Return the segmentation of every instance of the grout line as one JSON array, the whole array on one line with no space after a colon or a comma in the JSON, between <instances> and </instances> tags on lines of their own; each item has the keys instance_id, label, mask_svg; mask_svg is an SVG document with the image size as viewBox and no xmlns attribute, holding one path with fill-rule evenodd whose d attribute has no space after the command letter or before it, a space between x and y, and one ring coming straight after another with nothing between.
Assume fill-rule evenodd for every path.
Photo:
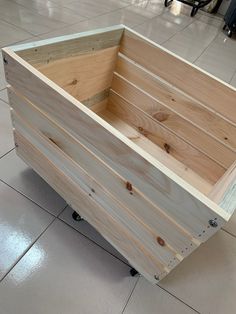
<instances>
[{"instance_id":1,"label":"grout line","mask_svg":"<svg viewBox=\"0 0 236 314\"><path fill-rule=\"evenodd\" d=\"M139 280L140 280L140 275L139 278L138 277L130 294L131 295L129 295L127 300L121 313L122 314L123 314L130 300L137 285Z\"/></svg>"},{"instance_id":2,"label":"grout line","mask_svg":"<svg viewBox=\"0 0 236 314\"><path fill-rule=\"evenodd\" d=\"M194 311L199 314L202 314L190 305L188 304L178 297L170 292L169 291L158 284L157 285L158 287L173 297L179 301L184 304L188 307Z\"/></svg>"},{"instance_id":3,"label":"grout line","mask_svg":"<svg viewBox=\"0 0 236 314\"><path fill-rule=\"evenodd\" d=\"M0 284L2 282L13 269L27 253L33 246L38 240L47 230L53 223L53 222L58 218L54 216L54 218L49 224L36 238L29 246L20 256L17 260L10 268L6 273L0 280Z\"/></svg>"},{"instance_id":4,"label":"grout line","mask_svg":"<svg viewBox=\"0 0 236 314\"><path fill-rule=\"evenodd\" d=\"M220 33L219 31L210 42L208 45L201 53L192 63L195 64L195 63L204 53L209 47L218 36ZM201 67L200 67L200 68L204 69Z\"/></svg>"},{"instance_id":5,"label":"grout line","mask_svg":"<svg viewBox=\"0 0 236 314\"><path fill-rule=\"evenodd\" d=\"M219 230L221 230L228 234L234 238L236 238L236 235L235 235L229 231L225 229L224 228L224 227Z\"/></svg>"},{"instance_id":6,"label":"grout line","mask_svg":"<svg viewBox=\"0 0 236 314\"><path fill-rule=\"evenodd\" d=\"M57 218L62 222L66 224L68 226L76 231L81 235L99 247L112 256L127 266L131 268L132 266L128 263L127 263L123 260L106 249L98 243L96 242L92 239L80 231L78 230L73 226L69 224L69 223L62 219L58 216ZM63 209L65 210L68 205ZM87 223L88 223L85 219L84 221ZM108 240L103 239L106 241ZM78 223L80 223L79 221Z\"/></svg>"},{"instance_id":7,"label":"grout line","mask_svg":"<svg viewBox=\"0 0 236 314\"><path fill-rule=\"evenodd\" d=\"M0 182L4 183L6 185L10 188L24 197L39 207L45 211L49 214L53 216L54 217L58 217L53 214L47 209L43 207L35 201L26 195L22 192L18 190L14 187L10 185L6 182L0 178ZM64 206L62 210L65 208Z\"/></svg>"},{"instance_id":8,"label":"grout line","mask_svg":"<svg viewBox=\"0 0 236 314\"><path fill-rule=\"evenodd\" d=\"M15 149L15 147L13 147L13 148L9 150L9 151L5 153L1 156L0 155L0 159L4 157Z\"/></svg>"}]
</instances>

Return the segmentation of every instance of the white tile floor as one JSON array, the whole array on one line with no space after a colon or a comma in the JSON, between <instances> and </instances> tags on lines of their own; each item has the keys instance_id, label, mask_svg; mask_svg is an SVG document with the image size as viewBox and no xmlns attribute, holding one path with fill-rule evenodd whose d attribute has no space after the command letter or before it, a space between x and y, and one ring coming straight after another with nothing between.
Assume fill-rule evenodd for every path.
<instances>
[{"instance_id":1,"label":"white tile floor","mask_svg":"<svg viewBox=\"0 0 236 314\"><path fill-rule=\"evenodd\" d=\"M15 155L2 62L0 60L0 314L7 314L65 314L118 314L122 313L129 314L190 314L194 313L209 314L234 314L236 306L236 215L227 226L186 260L157 286L153 286L141 277L133 278L129 276L129 267L125 259L90 226L85 222L76 222L71 219L72 210L39 176L30 169ZM189 18L190 8L176 2L171 8L164 8L162 0L18 0L0 0L0 47L18 42L35 40L55 36L121 23L126 24L148 37L236 87L236 40L227 38L222 32L223 19L219 16L213 16L201 11L193 18Z\"/></svg>"}]
</instances>

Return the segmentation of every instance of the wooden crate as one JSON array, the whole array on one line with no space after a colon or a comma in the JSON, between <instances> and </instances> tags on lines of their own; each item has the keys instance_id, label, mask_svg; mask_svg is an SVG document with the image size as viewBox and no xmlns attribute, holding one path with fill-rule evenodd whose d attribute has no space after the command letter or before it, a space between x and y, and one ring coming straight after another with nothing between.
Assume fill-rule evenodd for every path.
<instances>
[{"instance_id":1,"label":"wooden crate","mask_svg":"<svg viewBox=\"0 0 236 314\"><path fill-rule=\"evenodd\" d=\"M234 212L236 201L235 169L236 145L236 90L199 69L124 26L118 26L26 44L2 49L12 115L17 154L41 176L77 211L92 225L144 276L156 284L202 243L208 239L228 221Z\"/></svg>"}]
</instances>

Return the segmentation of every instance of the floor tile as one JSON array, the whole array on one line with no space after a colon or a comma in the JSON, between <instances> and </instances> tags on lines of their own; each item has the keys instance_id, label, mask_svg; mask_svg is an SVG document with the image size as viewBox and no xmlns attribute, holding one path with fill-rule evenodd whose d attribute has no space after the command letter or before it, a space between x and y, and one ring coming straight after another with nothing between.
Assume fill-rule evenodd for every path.
<instances>
[{"instance_id":1,"label":"floor tile","mask_svg":"<svg viewBox=\"0 0 236 314\"><path fill-rule=\"evenodd\" d=\"M49 38L75 33L86 31L94 29L106 27L119 24L124 24L130 27L142 23L147 19L144 17L126 10L126 11L122 9L121 10L117 10L114 12L110 13L80 22L75 24L68 27L63 28L59 30L53 31L46 34L40 35L40 38L44 39Z\"/></svg>"},{"instance_id":2,"label":"floor tile","mask_svg":"<svg viewBox=\"0 0 236 314\"><path fill-rule=\"evenodd\" d=\"M33 12L34 11L29 10L22 6L12 2L5 5L0 5L0 18L5 21L11 23L16 26L32 34L33 35L37 35L51 31L51 30L66 26L66 24L38 14ZM18 41L20 40L22 39L18 39Z\"/></svg>"},{"instance_id":3,"label":"floor tile","mask_svg":"<svg viewBox=\"0 0 236 314\"><path fill-rule=\"evenodd\" d=\"M201 313L208 314L231 314L235 312L236 304L235 292L236 290L236 239L230 235L223 231L219 231L216 235L205 243L179 265L176 269L160 282L160 285L192 307Z\"/></svg>"},{"instance_id":4,"label":"floor tile","mask_svg":"<svg viewBox=\"0 0 236 314\"><path fill-rule=\"evenodd\" d=\"M67 24L71 24L76 23L85 19L85 17L81 16L77 13L76 13L72 10L61 6L56 4L56 3L49 1L38 1L18 0L14 0L14 2L16 2L21 5L27 8L32 10L32 11L51 19L57 20L63 22Z\"/></svg>"},{"instance_id":5,"label":"floor tile","mask_svg":"<svg viewBox=\"0 0 236 314\"><path fill-rule=\"evenodd\" d=\"M46 209L51 213L56 216L66 207L66 203L45 181L35 172L30 168L16 155L15 151L12 151L1 159L0 160L0 179L1 179L8 184L25 195L32 200L41 206Z\"/></svg>"},{"instance_id":6,"label":"floor tile","mask_svg":"<svg viewBox=\"0 0 236 314\"><path fill-rule=\"evenodd\" d=\"M111 245L88 223L85 221L76 221L72 218L72 214L74 210L70 207L69 206L60 214L59 218L61 219L81 233L90 239L110 253L118 258L124 262L128 264L127 260Z\"/></svg>"},{"instance_id":7,"label":"floor tile","mask_svg":"<svg viewBox=\"0 0 236 314\"><path fill-rule=\"evenodd\" d=\"M10 115L10 111L9 107L5 102L0 99L0 156L1 157L13 148L14 148L14 142L12 133L12 127ZM1 99L1 95L3 95L3 91L1 91L0 93L0 97Z\"/></svg>"},{"instance_id":8,"label":"floor tile","mask_svg":"<svg viewBox=\"0 0 236 314\"><path fill-rule=\"evenodd\" d=\"M195 21L187 27L178 33L173 37L165 43L164 42L163 46L168 49L191 62L195 61L208 46L216 36L218 33L218 29L215 27L199 21Z\"/></svg>"},{"instance_id":9,"label":"floor tile","mask_svg":"<svg viewBox=\"0 0 236 314\"><path fill-rule=\"evenodd\" d=\"M115 10L119 9L120 6L115 3L116 2L104 1L82 0L84 1L74 1L64 5L66 7L73 10L79 14L85 17L90 18L98 16L109 12Z\"/></svg>"},{"instance_id":10,"label":"floor tile","mask_svg":"<svg viewBox=\"0 0 236 314\"><path fill-rule=\"evenodd\" d=\"M0 217L1 215L0 224L0 279L4 276L42 232L43 232L53 219L53 217L32 202L21 195L0 181Z\"/></svg>"},{"instance_id":11,"label":"floor tile","mask_svg":"<svg viewBox=\"0 0 236 314\"><path fill-rule=\"evenodd\" d=\"M236 72L231 80L230 84L236 88Z\"/></svg>"},{"instance_id":12,"label":"floor tile","mask_svg":"<svg viewBox=\"0 0 236 314\"><path fill-rule=\"evenodd\" d=\"M31 34L10 24L6 22L1 20L1 7L0 10L0 46L1 48L12 44L18 41L20 41L28 38L32 36Z\"/></svg>"},{"instance_id":13,"label":"floor tile","mask_svg":"<svg viewBox=\"0 0 236 314\"><path fill-rule=\"evenodd\" d=\"M172 16L172 18L169 17L170 13L166 13L149 20L148 20L142 24L141 24L134 28L138 32L147 37L153 41L160 44L166 41L171 37L177 33L179 31L188 25L191 21L188 17L184 16Z\"/></svg>"},{"instance_id":14,"label":"floor tile","mask_svg":"<svg viewBox=\"0 0 236 314\"><path fill-rule=\"evenodd\" d=\"M7 103L8 103L8 98L7 89L5 88L1 90L0 93L0 100L2 100ZM8 110L9 112L9 109Z\"/></svg>"},{"instance_id":15,"label":"floor tile","mask_svg":"<svg viewBox=\"0 0 236 314\"><path fill-rule=\"evenodd\" d=\"M53 223L43 235L8 275L0 285L0 295L1 311L6 313L17 314L33 313L36 314L48 313L53 314L63 313L70 314L120 314L125 305L137 279L129 276L129 267L122 263L62 222L58 221Z\"/></svg>"},{"instance_id":16,"label":"floor tile","mask_svg":"<svg viewBox=\"0 0 236 314\"><path fill-rule=\"evenodd\" d=\"M140 1L142 2L134 3L133 4L133 5L127 7L126 9L131 12L138 14L147 18L152 18L162 13L165 8L163 2L161 3L158 1Z\"/></svg>"},{"instance_id":17,"label":"floor tile","mask_svg":"<svg viewBox=\"0 0 236 314\"><path fill-rule=\"evenodd\" d=\"M0 52L0 91L6 87L6 83L4 71L4 67L2 58L2 54Z\"/></svg>"},{"instance_id":18,"label":"floor tile","mask_svg":"<svg viewBox=\"0 0 236 314\"><path fill-rule=\"evenodd\" d=\"M221 79L229 83L233 75L236 70L236 61L235 57L236 53L236 46L233 40L229 38L222 33L220 33L216 38L202 54L196 61L195 64L212 74Z\"/></svg>"},{"instance_id":19,"label":"floor tile","mask_svg":"<svg viewBox=\"0 0 236 314\"><path fill-rule=\"evenodd\" d=\"M124 314L145 314L143 313L152 314L168 314L172 313L177 314L196 314L196 312L183 303L172 296L161 288L157 286L150 284L147 280L142 277L140 277L137 284L127 305L125 309Z\"/></svg>"}]
</instances>

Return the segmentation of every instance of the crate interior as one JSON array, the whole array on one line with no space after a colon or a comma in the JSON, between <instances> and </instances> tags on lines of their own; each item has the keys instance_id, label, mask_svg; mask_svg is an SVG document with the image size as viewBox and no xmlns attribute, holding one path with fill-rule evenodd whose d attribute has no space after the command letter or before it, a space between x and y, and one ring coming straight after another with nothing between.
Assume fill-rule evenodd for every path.
<instances>
[{"instance_id":1,"label":"crate interior","mask_svg":"<svg viewBox=\"0 0 236 314\"><path fill-rule=\"evenodd\" d=\"M203 193L208 195L214 186L233 163L235 159L235 147L232 139L235 129L229 122L204 106L199 102L169 83L161 77L151 72L141 65L121 53L122 39L120 44L110 47L77 55L61 58L51 61L49 59L38 62L33 62L34 66L42 73L96 113L133 142L156 159ZM211 130L211 124L223 131L217 135Z\"/></svg>"}]
</instances>

